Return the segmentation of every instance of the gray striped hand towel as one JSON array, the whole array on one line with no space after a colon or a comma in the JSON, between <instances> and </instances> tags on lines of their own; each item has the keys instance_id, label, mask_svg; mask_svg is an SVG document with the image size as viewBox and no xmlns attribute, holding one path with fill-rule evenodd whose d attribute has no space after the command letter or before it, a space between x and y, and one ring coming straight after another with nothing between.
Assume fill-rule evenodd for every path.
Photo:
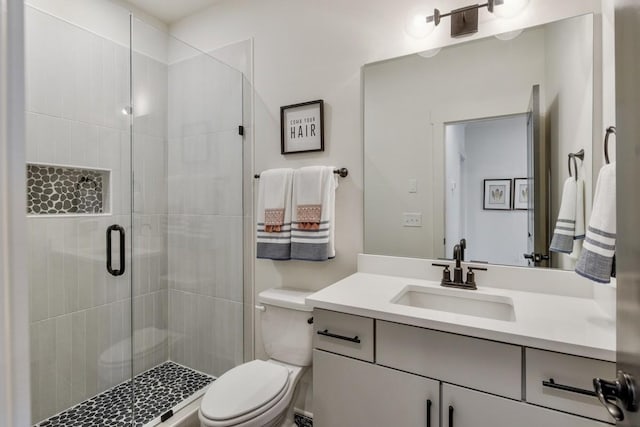
<instances>
[{"instance_id":1,"label":"gray striped hand towel","mask_svg":"<svg viewBox=\"0 0 640 427\"><path fill-rule=\"evenodd\" d=\"M314 166L297 169L294 175L292 213L291 259L314 261L324 261L335 257L335 246L334 242L335 226L335 192L338 185L337 178L333 172L335 168L327 166Z\"/></svg>"},{"instance_id":2,"label":"gray striped hand towel","mask_svg":"<svg viewBox=\"0 0 640 427\"><path fill-rule=\"evenodd\" d=\"M257 217L257 248L256 257L276 260L288 260L291 256L291 208L293 169L284 168L282 169L273 169L262 172L260 176L258 192Z\"/></svg>"},{"instance_id":3,"label":"gray striped hand towel","mask_svg":"<svg viewBox=\"0 0 640 427\"><path fill-rule=\"evenodd\" d=\"M614 262L616 235L616 171L615 162L604 166L601 170L598 177L591 216L587 230L582 252L578 260L575 271L579 275L600 283L609 283L611 276Z\"/></svg>"},{"instance_id":4,"label":"gray striped hand towel","mask_svg":"<svg viewBox=\"0 0 640 427\"><path fill-rule=\"evenodd\" d=\"M565 182L563 190L560 208L550 247L551 251L568 254L571 254L574 250L574 241L584 239L585 235L584 224L584 182L581 178L577 180L570 176Z\"/></svg>"}]
</instances>

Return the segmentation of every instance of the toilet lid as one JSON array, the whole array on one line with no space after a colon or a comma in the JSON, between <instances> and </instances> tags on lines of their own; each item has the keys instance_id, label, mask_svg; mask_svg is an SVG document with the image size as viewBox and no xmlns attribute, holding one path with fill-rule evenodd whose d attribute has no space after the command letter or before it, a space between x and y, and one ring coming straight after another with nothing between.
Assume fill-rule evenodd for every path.
<instances>
[{"instance_id":1,"label":"toilet lid","mask_svg":"<svg viewBox=\"0 0 640 427\"><path fill-rule=\"evenodd\" d=\"M287 385L289 380L289 372L285 367L260 360L254 360L232 369L221 376L213 383L205 394L201 403L201 413L207 418L213 420L226 420L239 417L263 406L278 396Z\"/></svg>"}]
</instances>

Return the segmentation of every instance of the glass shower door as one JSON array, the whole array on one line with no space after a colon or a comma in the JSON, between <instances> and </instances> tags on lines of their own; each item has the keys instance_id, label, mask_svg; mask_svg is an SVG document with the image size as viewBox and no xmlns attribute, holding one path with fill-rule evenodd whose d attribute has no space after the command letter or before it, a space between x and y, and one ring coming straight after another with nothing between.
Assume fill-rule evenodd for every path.
<instances>
[{"instance_id":1,"label":"glass shower door","mask_svg":"<svg viewBox=\"0 0 640 427\"><path fill-rule=\"evenodd\" d=\"M243 138L239 131L243 116L243 75L211 55L200 51L135 18L132 22L132 78L133 242L133 354L135 407L134 412L136 425L152 424L167 417L203 394L212 380L243 361Z\"/></svg>"},{"instance_id":2,"label":"glass shower door","mask_svg":"<svg viewBox=\"0 0 640 427\"><path fill-rule=\"evenodd\" d=\"M108 425L131 418L131 267L130 245L131 221L131 150L129 32L115 32L107 38L33 7L25 6L26 32L27 128L26 141L27 155L28 233L30 304L32 423L53 426L76 425L98 425L98 420ZM121 10L122 28L128 28L129 15Z\"/></svg>"}]
</instances>

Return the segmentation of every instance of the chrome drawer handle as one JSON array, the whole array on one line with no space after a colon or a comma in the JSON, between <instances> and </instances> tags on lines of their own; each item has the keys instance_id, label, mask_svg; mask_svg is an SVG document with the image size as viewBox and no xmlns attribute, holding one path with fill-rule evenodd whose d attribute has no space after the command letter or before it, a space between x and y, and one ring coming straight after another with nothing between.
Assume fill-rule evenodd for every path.
<instances>
[{"instance_id":1,"label":"chrome drawer handle","mask_svg":"<svg viewBox=\"0 0 640 427\"><path fill-rule=\"evenodd\" d=\"M590 390L578 388L571 386L560 384L555 383L554 379L552 377L547 381L542 381L543 386L555 389L561 390L578 394L596 397L596 392Z\"/></svg>"},{"instance_id":2,"label":"chrome drawer handle","mask_svg":"<svg viewBox=\"0 0 640 427\"><path fill-rule=\"evenodd\" d=\"M338 339L356 343L361 343L361 341L358 336L353 337L349 337L328 332L328 328L323 331L317 331L317 334L320 335Z\"/></svg>"}]
</instances>

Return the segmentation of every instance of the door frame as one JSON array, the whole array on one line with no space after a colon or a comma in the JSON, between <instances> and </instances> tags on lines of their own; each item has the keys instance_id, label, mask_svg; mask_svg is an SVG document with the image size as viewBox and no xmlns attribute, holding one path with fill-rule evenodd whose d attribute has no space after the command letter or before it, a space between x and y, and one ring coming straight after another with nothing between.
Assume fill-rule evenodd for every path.
<instances>
[{"instance_id":1,"label":"door frame","mask_svg":"<svg viewBox=\"0 0 640 427\"><path fill-rule=\"evenodd\" d=\"M30 398L29 317L28 286L26 268L26 203L25 170L24 90L25 72L24 65L23 0L0 0L0 95L0 138L0 314L0 426L11 426L20 427L30 425Z\"/></svg>"},{"instance_id":2,"label":"door frame","mask_svg":"<svg viewBox=\"0 0 640 427\"><path fill-rule=\"evenodd\" d=\"M640 3L636 0L615 0L616 113L616 205L617 240L616 245L617 289L617 319L616 324L617 368L635 377L637 388L640 380L640 331L637 326L640 319L640 267L637 262L640 257L640 231L638 217L640 209L640 194L637 189L637 184L640 179L640 122L637 115L640 110L640 91L637 84L640 65L640 48L637 42L640 37ZM636 426L640 424L640 412L626 412L624 421L618 423L619 426Z\"/></svg>"}]
</instances>

